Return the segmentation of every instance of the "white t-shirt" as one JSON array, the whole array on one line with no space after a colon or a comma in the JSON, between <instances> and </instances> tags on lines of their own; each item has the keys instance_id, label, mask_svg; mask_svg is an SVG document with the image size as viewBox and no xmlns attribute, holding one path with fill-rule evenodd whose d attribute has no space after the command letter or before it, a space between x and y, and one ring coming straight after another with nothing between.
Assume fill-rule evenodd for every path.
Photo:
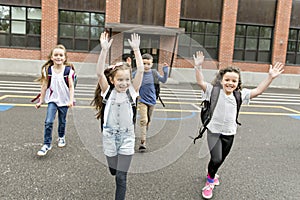
<instances>
[{"instance_id":1,"label":"white t-shirt","mask_svg":"<svg viewBox=\"0 0 300 200\"><path fill-rule=\"evenodd\" d=\"M224 135L232 135L236 134L237 126L236 120L237 108L237 103L233 93L229 95L226 95L223 89L221 88L219 96L218 101L214 110L212 118L207 127L213 133L220 133ZM245 104L249 104L250 100L250 94L251 90L249 89L242 89L241 92L242 103ZM203 96L205 100L209 100L210 98L213 86L209 83L207 83L207 87L205 93L203 93Z\"/></svg>"},{"instance_id":2,"label":"white t-shirt","mask_svg":"<svg viewBox=\"0 0 300 200\"><path fill-rule=\"evenodd\" d=\"M52 72L51 83L49 87L46 91L45 100L46 103L50 103L51 102L56 103L56 105L60 107L63 106L67 106L70 101L70 92L68 87L64 79L64 74L65 66L63 69L60 73L55 73L55 72L52 65L51 68ZM68 78L72 78L74 72L71 68Z\"/></svg>"}]
</instances>

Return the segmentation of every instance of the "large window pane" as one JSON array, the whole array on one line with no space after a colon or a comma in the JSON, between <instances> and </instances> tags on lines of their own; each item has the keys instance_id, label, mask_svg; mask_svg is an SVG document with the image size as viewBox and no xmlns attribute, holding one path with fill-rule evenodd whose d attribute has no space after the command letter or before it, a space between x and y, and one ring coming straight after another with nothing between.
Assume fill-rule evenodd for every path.
<instances>
[{"instance_id":1,"label":"large window pane","mask_svg":"<svg viewBox=\"0 0 300 200\"><path fill-rule=\"evenodd\" d=\"M27 25L27 33L30 34L36 34L40 35L41 31L41 23L39 22L28 22Z\"/></svg>"},{"instance_id":2,"label":"large window pane","mask_svg":"<svg viewBox=\"0 0 300 200\"><path fill-rule=\"evenodd\" d=\"M259 27L249 26L247 30L247 36L250 36L257 37L259 32Z\"/></svg>"},{"instance_id":3,"label":"large window pane","mask_svg":"<svg viewBox=\"0 0 300 200\"><path fill-rule=\"evenodd\" d=\"M246 30L246 26L237 25L236 28L236 36L245 36Z\"/></svg>"},{"instance_id":4,"label":"large window pane","mask_svg":"<svg viewBox=\"0 0 300 200\"><path fill-rule=\"evenodd\" d=\"M26 8L24 7L12 7L12 19L26 20Z\"/></svg>"},{"instance_id":5,"label":"large window pane","mask_svg":"<svg viewBox=\"0 0 300 200\"><path fill-rule=\"evenodd\" d=\"M216 36L205 36L205 46L208 47L217 47L218 45L218 37Z\"/></svg>"},{"instance_id":6,"label":"large window pane","mask_svg":"<svg viewBox=\"0 0 300 200\"><path fill-rule=\"evenodd\" d=\"M75 26L75 37L79 38L77 37L85 38L89 38L89 27L85 26Z\"/></svg>"},{"instance_id":7,"label":"large window pane","mask_svg":"<svg viewBox=\"0 0 300 200\"><path fill-rule=\"evenodd\" d=\"M9 20L0 20L0 32L3 33L9 33L10 23L9 25Z\"/></svg>"},{"instance_id":8,"label":"large window pane","mask_svg":"<svg viewBox=\"0 0 300 200\"><path fill-rule=\"evenodd\" d=\"M104 16L103 14L91 13L91 25L99 25L103 26L105 25L105 21Z\"/></svg>"},{"instance_id":9,"label":"large window pane","mask_svg":"<svg viewBox=\"0 0 300 200\"><path fill-rule=\"evenodd\" d=\"M11 46L24 47L25 45L25 36L13 35L12 36L11 42L12 42Z\"/></svg>"},{"instance_id":10,"label":"large window pane","mask_svg":"<svg viewBox=\"0 0 300 200\"><path fill-rule=\"evenodd\" d=\"M11 33L16 34L26 34L26 22L24 21L12 21L12 28Z\"/></svg>"},{"instance_id":11,"label":"large window pane","mask_svg":"<svg viewBox=\"0 0 300 200\"><path fill-rule=\"evenodd\" d=\"M249 50L256 50L257 48L257 39L246 39L246 49Z\"/></svg>"},{"instance_id":12,"label":"large window pane","mask_svg":"<svg viewBox=\"0 0 300 200\"><path fill-rule=\"evenodd\" d=\"M219 28L218 24L214 23L207 23L206 29L206 33L217 34L219 33Z\"/></svg>"},{"instance_id":13,"label":"large window pane","mask_svg":"<svg viewBox=\"0 0 300 200\"><path fill-rule=\"evenodd\" d=\"M89 23L89 13L77 12L76 13L76 18L75 16L76 24L88 25Z\"/></svg>"},{"instance_id":14,"label":"large window pane","mask_svg":"<svg viewBox=\"0 0 300 200\"><path fill-rule=\"evenodd\" d=\"M205 23L201 22L194 22L193 25L194 23L193 32L195 32L205 33Z\"/></svg>"},{"instance_id":15,"label":"large window pane","mask_svg":"<svg viewBox=\"0 0 300 200\"><path fill-rule=\"evenodd\" d=\"M41 9L33 8L28 8L28 19L38 19L40 20L41 18L42 13L41 15Z\"/></svg>"},{"instance_id":16,"label":"large window pane","mask_svg":"<svg viewBox=\"0 0 300 200\"><path fill-rule=\"evenodd\" d=\"M74 30L72 25L60 25L60 36L67 37L74 37Z\"/></svg>"},{"instance_id":17,"label":"large window pane","mask_svg":"<svg viewBox=\"0 0 300 200\"><path fill-rule=\"evenodd\" d=\"M76 39L75 44L75 49L80 50L87 50L85 51L89 50L88 47L88 40L82 40Z\"/></svg>"},{"instance_id":18,"label":"large window pane","mask_svg":"<svg viewBox=\"0 0 300 200\"><path fill-rule=\"evenodd\" d=\"M272 29L267 27L261 27L260 32L260 37L269 38L273 37L272 36Z\"/></svg>"},{"instance_id":19,"label":"large window pane","mask_svg":"<svg viewBox=\"0 0 300 200\"><path fill-rule=\"evenodd\" d=\"M60 15L59 20L61 22L70 23L74 23L75 21L75 13L70 11L60 11Z\"/></svg>"},{"instance_id":20,"label":"large window pane","mask_svg":"<svg viewBox=\"0 0 300 200\"><path fill-rule=\"evenodd\" d=\"M244 45L245 39L243 38L235 38L235 49L244 49Z\"/></svg>"},{"instance_id":21,"label":"large window pane","mask_svg":"<svg viewBox=\"0 0 300 200\"><path fill-rule=\"evenodd\" d=\"M271 42L270 40L265 40L261 39L260 41L259 39L259 50L268 50L266 51L270 50Z\"/></svg>"},{"instance_id":22,"label":"large window pane","mask_svg":"<svg viewBox=\"0 0 300 200\"><path fill-rule=\"evenodd\" d=\"M8 6L0 6L0 18L3 19L10 19L10 7Z\"/></svg>"}]
</instances>

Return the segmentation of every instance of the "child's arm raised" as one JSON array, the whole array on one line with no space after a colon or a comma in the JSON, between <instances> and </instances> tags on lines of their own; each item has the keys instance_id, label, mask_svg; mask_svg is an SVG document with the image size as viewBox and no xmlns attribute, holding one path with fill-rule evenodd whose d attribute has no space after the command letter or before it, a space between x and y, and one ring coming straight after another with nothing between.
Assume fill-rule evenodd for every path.
<instances>
[{"instance_id":1,"label":"child's arm raised","mask_svg":"<svg viewBox=\"0 0 300 200\"><path fill-rule=\"evenodd\" d=\"M140 36L137 34L133 33L131 36L131 41L129 38L128 41L134 52L136 60L137 68L136 74L134 78L132 83L135 90L138 91L141 85L143 77L144 69L143 59L142 58L139 47L140 43Z\"/></svg>"},{"instance_id":2,"label":"child's arm raised","mask_svg":"<svg viewBox=\"0 0 300 200\"><path fill-rule=\"evenodd\" d=\"M199 85L204 92L206 91L206 87L207 85L205 81L204 80L203 74L202 71L202 64L204 60L204 57L203 52L199 51L198 52L197 50L196 55L193 55L194 61L194 66L195 64L194 68L195 68L197 84Z\"/></svg>"},{"instance_id":3,"label":"child's arm raised","mask_svg":"<svg viewBox=\"0 0 300 200\"><path fill-rule=\"evenodd\" d=\"M280 75L284 70L284 65L281 63L277 62L274 67L271 64L269 70L268 77L259 84L256 88L251 90L250 97L250 99L255 97L261 94L266 90L273 80L274 79Z\"/></svg>"},{"instance_id":4,"label":"child's arm raised","mask_svg":"<svg viewBox=\"0 0 300 200\"><path fill-rule=\"evenodd\" d=\"M106 90L108 87L108 83L106 77L104 73L105 67L105 62L108 51L112 43L113 39L112 38L109 42L108 35L108 33L104 32L102 32L100 37L101 51L98 60L96 68L96 72L98 77L98 82L100 86L102 91L106 91Z\"/></svg>"}]
</instances>

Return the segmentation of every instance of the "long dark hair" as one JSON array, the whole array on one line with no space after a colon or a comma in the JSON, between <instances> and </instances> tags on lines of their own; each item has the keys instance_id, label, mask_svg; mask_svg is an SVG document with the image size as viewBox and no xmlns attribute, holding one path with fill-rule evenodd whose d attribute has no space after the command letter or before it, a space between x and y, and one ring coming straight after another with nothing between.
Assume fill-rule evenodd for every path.
<instances>
[{"instance_id":1,"label":"long dark hair","mask_svg":"<svg viewBox=\"0 0 300 200\"><path fill-rule=\"evenodd\" d=\"M238 85L236 89L237 90L241 90L242 88L241 73L239 68L238 67L230 66L219 70L214 80L212 81L212 85L215 85L220 86L224 75L225 74L228 72L233 72L238 74L239 76Z\"/></svg>"},{"instance_id":2,"label":"long dark hair","mask_svg":"<svg viewBox=\"0 0 300 200\"><path fill-rule=\"evenodd\" d=\"M132 73L131 68L129 64L125 62L121 62L114 65L112 65L108 67L108 68L104 70L104 73L106 77L109 84L109 87L113 88L114 86L110 81L111 78L112 80L115 76L118 70L129 70L130 72L130 77L132 77ZM97 112L95 115L97 120L101 119L102 115L103 104L102 101L103 101L103 97L101 95L101 88L98 82L94 93L94 97L90 104L92 106L94 106Z\"/></svg>"}]
</instances>

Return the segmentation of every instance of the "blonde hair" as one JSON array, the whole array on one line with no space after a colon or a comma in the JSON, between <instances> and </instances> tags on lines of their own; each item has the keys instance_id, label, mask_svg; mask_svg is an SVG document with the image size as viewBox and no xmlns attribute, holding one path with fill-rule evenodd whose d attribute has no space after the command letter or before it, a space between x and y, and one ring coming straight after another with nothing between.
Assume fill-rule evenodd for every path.
<instances>
[{"instance_id":1,"label":"blonde hair","mask_svg":"<svg viewBox=\"0 0 300 200\"><path fill-rule=\"evenodd\" d=\"M65 57L64 65L72 67L73 70L75 71L74 65L73 64L68 62L67 59L67 52L65 46L61 44L58 44L51 50L48 56L48 60L43 65L41 69L41 76L37 79L34 81L40 82L41 85L44 81L48 82L48 68L52 66L54 64L51 58L55 49L62 49L64 51ZM46 75L45 77L45 73L46 71Z\"/></svg>"}]
</instances>

